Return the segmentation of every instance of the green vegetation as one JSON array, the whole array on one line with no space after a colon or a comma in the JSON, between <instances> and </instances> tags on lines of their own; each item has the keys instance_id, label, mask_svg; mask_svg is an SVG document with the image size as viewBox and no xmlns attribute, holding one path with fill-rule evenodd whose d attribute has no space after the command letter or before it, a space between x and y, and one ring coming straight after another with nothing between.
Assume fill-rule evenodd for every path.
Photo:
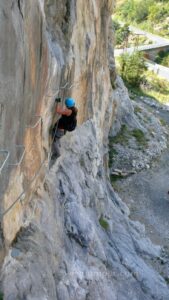
<instances>
[{"instance_id":1,"label":"green vegetation","mask_svg":"<svg viewBox=\"0 0 169 300\"><path fill-rule=\"evenodd\" d=\"M147 37L140 35L134 34L134 33L130 31L129 26L127 23L123 25L121 25L118 21L118 20L113 19L113 24L115 31L115 36L116 48L118 48L133 47L131 46L138 47L139 45L143 45L153 43Z\"/></svg>"},{"instance_id":2,"label":"green vegetation","mask_svg":"<svg viewBox=\"0 0 169 300\"><path fill-rule=\"evenodd\" d=\"M3 294L4 293L0 292L0 300L3 300Z\"/></svg>"},{"instance_id":3,"label":"green vegetation","mask_svg":"<svg viewBox=\"0 0 169 300\"><path fill-rule=\"evenodd\" d=\"M109 166L111 166L114 160L116 155L117 155L117 151L113 148L112 142L112 138L108 139L110 140L109 145L109 150L110 148L109 153Z\"/></svg>"},{"instance_id":4,"label":"green vegetation","mask_svg":"<svg viewBox=\"0 0 169 300\"><path fill-rule=\"evenodd\" d=\"M144 94L145 95L149 96L164 104L169 103L169 86L168 81L167 81L150 71L148 71L144 73L144 82L141 86L140 84L140 89Z\"/></svg>"},{"instance_id":5,"label":"green vegetation","mask_svg":"<svg viewBox=\"0 0 169 300\"><path fill-rule=\"evenodd\" d=\"M115 35L116 45L121 45L126 42L126 44L130 33L130 31L128 25L126 24L122 26L116 21L113 21L113 23L115 30Z\"/></svg>"},{"instance_id":6,"label":"green vegetation","mask_svg":"<svg viewBox=\"0 0 169 300\"><path fill-rule=\"evenodd\" d=\"M138 0L126 0L119 8L118 13L121 18L131 22L135 21L139 23L144 20L148 17L149 7L155 1L151 0L147 0L146 2L141 0L137 1Z\"/></svg>"},{"instance_id":7,"label":"green vegetation","mask_svg":"<svg viewBox=\"0 0 169 300\"><path fill-rule=\"evenodd\" d=\"M138 106L137 105L134 109L134 112L135 114L143 112L142 111L142 109Z\"/></svg>"},{"instance_id":8,"label":"green vegetation","mask_svg":"<svg viewBox=\"0 0 169 300\"><path fill-rule=\"evenodd\" d=\"M114 157L117 153L117 152L114 148L113 150L113 145L116 144L127 145L128 143L128 141L132 136L135 137L135 138L137 142L140 146L145 146L147 145L147 141L145 137L144 132L143 132L139 129L129 130L126 125L122 125L120 132L114 137L111 137L109 140L109 146L110 150L109 155L109 163L111 164L112 160L113 162Z\"/></svg>"},{"instance_id":9,"label":"green vegetation","mask_svg":"<svg viewBox=\"0 0 169 300\"><path fill-rule=\"evenodd\" d=\"M148 31L159 34L163 36L169 37L168 23L169 13L169 1L167 0L155 0L157 1L152 0L148 0L144 1L140 0L128 0L124 1L117 1L117 7L115 17L120 19L131 24L137 25L141 28Z\"/></svg>"},{"instance_id":10,"label":"green vegetation","mask_svg":"<svg viewBox=\"0 0 169 300\"><path fill-rule=\"evenodd\" d=\"M167 123L164 119L160 119L160 122L162 126L166 126L167 124Z\"/></svg>"},{"instance_id":11,"label":"green vegetation","mask_svg":"<svg viewBox=\"0 0 169 300\"><path fill-rule=\"evenodd\" d=\"M147 82L147 86L145 85L141 85L138 87L127 86L129 91L140 97L140 96L147 97L147 96L160 103L165 104L169 104L169 87L167 86L164 87L164 90L159 89L157 92L157 87L153 88L153 86L149 85L149 82L153 79L154 74L152 72L152 78L149 78L148 78L149 75L145 73L145 77ZM157 80L163 81L164 84L168 84L166 83L168 82L162 79L158 78L158 76L157 75Z\"/></svg>"},{"instance_id":12,"label":"green vegetation","mask_svg":"<svg viewBox=\"0 0 169 300\"><path fill-rule=\"evenodd\" d=\"M162 78L153 72L148 70L146 70L144 59L141 53L136 52L132 54L125 53L120 57L119 57L117 61L116 61L118 69L118 70L126 85L129 90L130 91L134 92L136 95L141 96L147 96L151 97L161 103L165 104L169 103L169 86L168 81Z\"/></svg>"},{"instance_id":13,"label":"green vegetation","mask_svg":"<svg viewBox=\"0 0 169 300\"><path fill-rule=\"evenodd\" d=\"M114 182L117 182L115 181L125 178L121 175L110 175L111 183L114 184Z\"/></svg>"},{"instance_id":14,"label":"green vegetation","mask_svg":"<svg viewBox=\"0 0 169 300\"><path fill-rule=\"evenodd\" d=\"M160 51L158 55L155 60L155 62L164 66L169 67L169 52Z\"/></svg>"},{"instance_id":15,"label":"green vegetation","mask_svg":"<svg viewBox=\"0 0 169 300\"><path fill-rule=\"evenodd\" d=\"M110 143L109 141L110 153L112 149L112 159L113 157L114 159L114 153L117 154L116 150L115 150L110 147L112 147L114 143L115 144L127 145L128 141L132 136L136 138L137 143L143 146L146 146L147 144L147 140L145 138L144 132L143 132L139 129L129 130L126 125L122 125L120 132L114 137L110 137Z\"/></svg>"},{"instance_id":16,"label":"green vegetation","mask_svg":"<svg viewBox=\"0 0 169 300\"><path fill-rule=\"evenodd\" d=\"M101 216L99 220L100 225L106 230L110 229L109 228L109 225L105 218L104 218Z\"/></svg>"},{"instance_id":17,"label":"green vegetation","mask_svg":"<svg viewBox=\"0 0 169 300\"><path fill-rule=\"evenodd\" d=\"M113 136L112 141L114 144L119 144L117 143L124 145L127 143L128 139L128 130L126 125L122 125L121 128L120 132L114 137Z\"/></svg>"},{"instance_id":18,"label":"green vegetation","mask_svg":"<svg viewBox=\"0 0 169 300\"><path fill-rule=\"evenodd\" d=\"M144 132L139 129L135 129L132 131L132 135L136 138L138 144L142 145L143 146L147 146L147 141L145 137Z\"/></svg>"},{"instance_id":19,"label":"green vegetation","mask_svg":"<svg viewBox=\"0 0 169 300\"><path fill-rule=\"evenodd\" d=\"M169 277L164 277L165 280L168 285L169 283Z\"/></svg>"},{"instance_id":20,"label":"green vegetation","mask_svg":"<svg viewBox=\"0 0 169 300\"><path fill-rule=\"evenodd\" d=\"M142 52L135 51L135 52L131 54L127 53L121 55L119 59L119 69L121 77L122 77L126 84L134 87L138 87L142 81L144 72L146 69L145 61Z\"/></svg>"}]
</instances>

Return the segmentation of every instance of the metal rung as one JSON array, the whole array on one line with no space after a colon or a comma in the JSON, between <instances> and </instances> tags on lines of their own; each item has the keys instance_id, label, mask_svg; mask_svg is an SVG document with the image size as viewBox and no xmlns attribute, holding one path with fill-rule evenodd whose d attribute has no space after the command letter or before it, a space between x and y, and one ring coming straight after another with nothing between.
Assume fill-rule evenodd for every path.
<instances>
[{"instance_id":1,"label":"metal rung","mask_svg":"<svg viewBox=\"0 0 169 300\"><path fill-rule=\"evenodd\" d=\"M42 117L40 116L34 116L39 119L37 121L33 126L27 126L27 128L32 128L32 129L36 128L39 123L41 122L42 124Z\"/></svg>"},{"instance_id":2,"label":"metal rung","mask_svg":"<svg viewBox=\"0 0 169 300\"><path fill-rule=\"evenodd\" d=\"M59 88L61 89L65 89L66 87L69 83L68 82L63 86Z\"/></svg>"},{"instance_id":3,"label":"metal rung","mask_svg":"<svg viewBox=\"0 0 169 300\"><path fill-rule=\"evenodd\" d=\"M5 150L0 150L0 152L5 153L7 154L5 159L0 168L0 175L2 171L5 165L5 164L7 161L10 155L9 151Z\"/></svg>"},{"instance_id":4,"label":"metal rung","mask_svg":"<svg viewBox=\"0 0 169 300\"><path fill-rule=\"evenodd\" d=\"M68 84L68 81L65 85L56 90L51 91L55 93L51 95L46 95L46 97L52 97L56 96L59 92L60 90L65 89Z\"/></svg>"},{"instance_id":5,"label":"metal rung","mask_svg":"<svg viewBox=\"0 0 169 300\"><path fill-rule=\"evenodd\" d=\"M39 175L42 168L45 165L46 157L42 162L38 170L35 174L31 181L30 180L29 185L26 190L22 191L21 193L9 207L2 213L0 213L0 222L1 222L3 218L8 212L12 210L12 209L16 204L19 200L20 201L22 205L24 199L23 199L26 195L27 192L30 187L30 186Z\"/></svg>"},{"instance_id":6,"label":"metal rung","mask_svg":"<svg viewBox=\"0 0 169 300\"><path fill-rule=\"evenodd\" d=\"M23 148L24 149L19 161L20 162L18 162L14 164L9 164L9 166L19 166L21 163L24 157L26 149L25 150L25 146L21 145L16 145L16 147L21 148Z\"/></svg>"},{"instance_id":7,"label":"metal rung","mask_svg":"<svg viewBox=\"0 0 169 300\"><path fill-rule=\"evenodd\" d=\"M69 87L66 86L70 83L67 82L66 84L55 91L52 91L55 93L51 95L46 95L46 97L52 97L56 95L57 95L58 92L62 89L71 89L71 88L79 83L79 81L76 82L76 81Z\"/></svg>"}]
</instances>

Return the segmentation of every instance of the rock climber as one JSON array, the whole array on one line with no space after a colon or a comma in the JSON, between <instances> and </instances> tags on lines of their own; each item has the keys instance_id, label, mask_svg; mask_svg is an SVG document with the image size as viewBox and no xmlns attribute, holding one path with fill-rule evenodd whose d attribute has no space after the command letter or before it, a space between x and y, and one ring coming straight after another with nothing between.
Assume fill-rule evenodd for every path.
<instances>
[{"instance_id":1,"label":"rock climber","mask_svg":"<svg viewBox=\"0 0 169 300\"><path fill-rule=\"evenodd\" d=\"M66 132L67 131L72 131L76 128L77 124L77 116L78 110L75 105L75 100L72 98L66 98L65 103L65 107L62 107L61 104L59 104L57 103L56 109L56 113L60 114L62 116L61 117L55 124L52 131L53 140L52 153L53 153L52 158L56 158L60 156L60 150L59 152L60 144L60 139ZM58 99L58 98L54 100L57 102L58 102Z\"/></svg>"}]
</instances>

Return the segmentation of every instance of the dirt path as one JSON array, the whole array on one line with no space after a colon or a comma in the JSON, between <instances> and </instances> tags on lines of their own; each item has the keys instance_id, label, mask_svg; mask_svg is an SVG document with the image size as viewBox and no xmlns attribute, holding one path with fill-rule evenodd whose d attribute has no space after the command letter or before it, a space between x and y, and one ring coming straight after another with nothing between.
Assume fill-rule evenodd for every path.
<instances>
[{"instance_id":1,"label":"dirt path","mask_svg":"<svg viewBox=\"0 0 169 300\"><path fill-rule=\"evenodd\" d=\"M119 182L118 187L119 193L121 197L126 203L130 209L131 213L130 217L135 220L139 220L140 222L145 224L146 230L152 241L158 244L165 246L169 246L169 193L168 195L169 187L169 149L164 153L163 153L156 166L151 169L143 171Z\"/></svg>"},{"instance_id":2,"label":"dirt path","mask_svg":"<svg viewBox=\"0 0 169 300\"><path fill-rule=\"evenodd\" d=\"M153 242L169 248L169 147L162 154L151 169L145 170L142 171L125 179L117 181L115 187L122 199L123 199L130 209L131 214L130 215L131 219L140 221L141 223L145 224L146 232ZM169 124L169 112L158 108L158 114L159 118L164 120L165 122ZM154 110L157 112L157 109Z\"/></svg>"}]
</instances>

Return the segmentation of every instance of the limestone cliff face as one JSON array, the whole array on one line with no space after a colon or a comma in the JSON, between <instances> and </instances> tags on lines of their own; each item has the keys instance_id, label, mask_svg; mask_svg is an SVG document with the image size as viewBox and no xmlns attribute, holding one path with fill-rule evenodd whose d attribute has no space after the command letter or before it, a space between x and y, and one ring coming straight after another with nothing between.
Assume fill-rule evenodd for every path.
<instances>
[{"instance_id":1,"label":"limestone cliff face","mask_svg":"<svg viewBox=\"0 0 169 300\"><path fill-rule=\"evenodd\" d=\"M128 209L110 187L106 167L107 139L111 124L115 124L112 131L117 132L122 122L127 121L133 126L139 126L133 116L133 110L122 82L115 74L110 19L114 2L107 0L93 0L87 1L45 0L7 1L3 0L1 6L1 39L3 43L0 60L1 66L1 86L0 135L1 147L8 150L11 154L2 172L3 177L7 173L1 184L3 189L1 205L1 212L5 214L2 219L2 239L6 252L1 271L1 287L6 299L32 299L37 300L98 299L134 299L168 299L169 291L163 279L150 265L150 260L160 256L160 248L151 244L150 240L145 238L144 228L139 223L133 223L128 217ZM70 95L76 99L79 111L78 128L72 133L68 133L62 140L61 156L51 169L47 172L47 154L50 150L49 128L53 122L54 98L57 94L63 97ZM20 201L16 201L21 193Z\"/></svg>"},{"instance_id":2,"label":"limestone cliff face","mask_svg":"<svg viewBox=\"0 0 169 300\"><path fill-rule=\"evenodd\" d=\"M1 204L4 213L14 202L18 195L25 190L36 173L49 150L49 128L52 121L54 106L54 97L59 94L63 97L71 95L76 98L79 111L79 125L89 118L94 118L99 129L98 136L101 144L104 134L102 129L105 123L105 111L110 109L111 90L108 63L108 42L109 21L112 10L112 1L90 1L86 3L82 1L30 1L2 1L1 10L2 22L1 38L3 42L1 52L1 127L0 135L1 147L9 152L10 156L3 170L3 180L1 189L5 190L9 184L4 200ZM20 216L23 209L18 202L13 209L3 219L3 224L6 240L11 241L22 224ZM2 152L2 164L5 158ZM63 85L67 87L62 90ZM13 165L18 165L14 169ZM9 231L9 223L11 228Z\"/></svg>"}]
</instances>

